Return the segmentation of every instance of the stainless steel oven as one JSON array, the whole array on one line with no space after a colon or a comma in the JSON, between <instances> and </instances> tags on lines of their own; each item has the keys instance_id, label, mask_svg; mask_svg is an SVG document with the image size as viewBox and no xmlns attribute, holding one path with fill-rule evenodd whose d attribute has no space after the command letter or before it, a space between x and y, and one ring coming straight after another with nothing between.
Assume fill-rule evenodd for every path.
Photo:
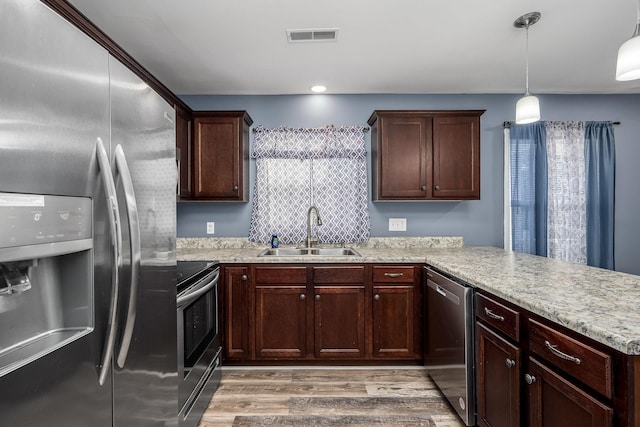
<instances>
[{"instance_id":1,"label":"stainless steel oven","mask_svg":"<svg viewBox=\"0 0 640 427\"><path fill-rule=\"evenodd\" d=\"M178 352L179 398L179 426L184 427L197 426L220 382L221 372L221 340L219 312L219 279L220 269L217 263L212 261L202 261L188 262L177 262L178 285L177 294Z\"/></svg>"}]
</instances>

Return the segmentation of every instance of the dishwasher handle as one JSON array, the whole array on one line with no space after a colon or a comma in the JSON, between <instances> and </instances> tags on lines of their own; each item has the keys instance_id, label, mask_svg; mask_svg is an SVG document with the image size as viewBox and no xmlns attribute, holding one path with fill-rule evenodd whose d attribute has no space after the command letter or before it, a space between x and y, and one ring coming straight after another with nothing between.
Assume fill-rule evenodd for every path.
<instances>
[{"instance_id":1,"label":"dishwasher handle","mask_svg":"<svg viewBox=\"0 0 640 427\"><path fill-rule=\"evenodd\" d=\"M436 283L430 280L427 280L427 286L435 291L440 295L456 305L460 305L461 301L459 297L451 292L449 292L445 289Z\"/></svg>"}]
</instances>

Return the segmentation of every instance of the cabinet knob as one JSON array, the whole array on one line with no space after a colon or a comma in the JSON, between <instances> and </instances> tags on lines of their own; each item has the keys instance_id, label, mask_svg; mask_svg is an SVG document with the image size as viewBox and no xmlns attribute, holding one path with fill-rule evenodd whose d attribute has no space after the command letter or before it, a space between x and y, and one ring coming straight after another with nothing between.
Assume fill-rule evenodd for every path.
<instances>
[{"instance_id":1,"label":"cabinet knob","mask_svg":"<svg viewBox=\"0 0 640 427\"><path fill-rule=\"evenodd\" d=\"M378 301L379 299L380 301L380 296L379 294L375 294L374 296L374 300Z\"/></svg>"},{"instance_id":2,"label":"cabinet knob","mask_svg":"<svg viewBox=\"0 0 640 427\"><path fill-rule=\"evenodd\" d=\"M316 294L315 297L316 300L320 300L320 295L318 294Z\"/></svg>"},{"instance_id":3,"label":"cabinet knob","mask_svg":"<svg viewBox=\"0 0 640 427\"><path fill-rule=\"evenodd\" d=\"M242 275L241 278L242 281L246 281L248 279L247 275Z\"/></svg>"},{"instance_id":4,"label":"cabinet knob","mask_svg":"<svg viewBox=\"0 0 640 427\"><path fill-rule=\"evenodd\" d=\"M427 189L427 187L428 186L425 185L421 186L421 190L424 191L428 190Z\"/></svg>"},{"instance_id":5,"label":"cabinet knob","mask_svg":"<svg viewBox=\"0 0 640 427\"><path fill-rule=\"evenodd\" d=\"M535 376L529 374L525 374L525 382L530 385L531 384L535 382L536 380Z\"/></svg>"},{"instance_id":6,"label":"cabinet knob","mask_svg":"<svg viewBox=\"0 0 640 427\"><path fill-rule=\"evenodd\" d=\"M505 363L508 368L512 368L516 364L514 360L507 358L505 361Z\"/></svg>"},{"instance_id":7,"label":"cabinet knob","mask_svg":"<svg viewBox=\"0 0 640 427\"><path fill-rule=\"evenodd\" d=\"M306 295L304 294L300 294L300 298L301 300L305 300L306 299Z\"/></svg>"},{"instance_id":8,"label":"cabinet knob","mask_svg":"<svg viewBox=\"0 0 640 427\"><path fill-rule=\"evenodd\" d=\"M239 185L234 185L233 187L233 191L237 191L239 187L237 186Z\"/></svg>"},{"instance_id":9,"label":"cabinet knob","mask_svg":"<svg viewBox=\"0 0 640 427\"><path fill-rule=\"evenodd\" d=\"M438 185L437 185L433 188L437 191L440 190L440 186Z\"/></svg>"}]
</instances>

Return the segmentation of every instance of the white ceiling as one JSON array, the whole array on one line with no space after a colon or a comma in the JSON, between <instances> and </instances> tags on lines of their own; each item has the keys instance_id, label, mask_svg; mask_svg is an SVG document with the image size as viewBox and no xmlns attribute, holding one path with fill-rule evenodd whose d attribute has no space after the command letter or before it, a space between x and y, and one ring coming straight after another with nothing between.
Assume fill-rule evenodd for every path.
<instances>
[{"instance_id":1,"label":"white ceiling","mask_svg":"<svg viewBox=\"0 0 640 427\"><path fill-rule=\"evenodd\" d=\"M614 79L617 48L633 34L636 22L636 0L362 0L68 0L176 94L307 94L312 84L324 84L329 88L327 93L524 93L525 57L525 29L515 29L512 22L523 13L539 11L542 19L530 28L530 88L532 93L640 93L640 80L620 83ZM291 44L287 42L286 29L339 28L338 42Z\"/></svg>"}]
</instances>

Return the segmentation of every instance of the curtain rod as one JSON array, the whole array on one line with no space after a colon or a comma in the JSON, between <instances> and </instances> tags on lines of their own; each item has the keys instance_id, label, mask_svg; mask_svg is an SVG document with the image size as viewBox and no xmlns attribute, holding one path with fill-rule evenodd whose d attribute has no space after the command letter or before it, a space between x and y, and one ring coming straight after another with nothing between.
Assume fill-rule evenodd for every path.
<instances>
[{"instance_id":1,"label":"curtain rod","mask_svg":"<svg viewBox=\"0 0 640 427\"><path fill-rule=\"evenodd\" d=\"M507 127L507 128L511 126L512 124L512 122L508 121L504 121L503 123L503 127ZM613 121L612 124L615 125L619 125L622 123L619 121Z\"/></svg>"},{"instance_id":2,"label":"curtain rod","mask_svg":"<svg viewBox=\"0 0 640 427\"><path fill-rule=\"evenodd\" d=\"M302 131L311 130L318 131L330 129L341 130L341 128L346 128L359 127L361 126L356 126L358 125L352 126L338 126L330 125L326 126L307 128L291 128L284 126L277 127L272 129L282 129L294 131ZM260 125L259 126L253 127L251 131L256 132L262 129L266 129L264 126ZM363 131L366 132L370 131L370 127L361 127Z\"/></svg>"}]
</instances>

